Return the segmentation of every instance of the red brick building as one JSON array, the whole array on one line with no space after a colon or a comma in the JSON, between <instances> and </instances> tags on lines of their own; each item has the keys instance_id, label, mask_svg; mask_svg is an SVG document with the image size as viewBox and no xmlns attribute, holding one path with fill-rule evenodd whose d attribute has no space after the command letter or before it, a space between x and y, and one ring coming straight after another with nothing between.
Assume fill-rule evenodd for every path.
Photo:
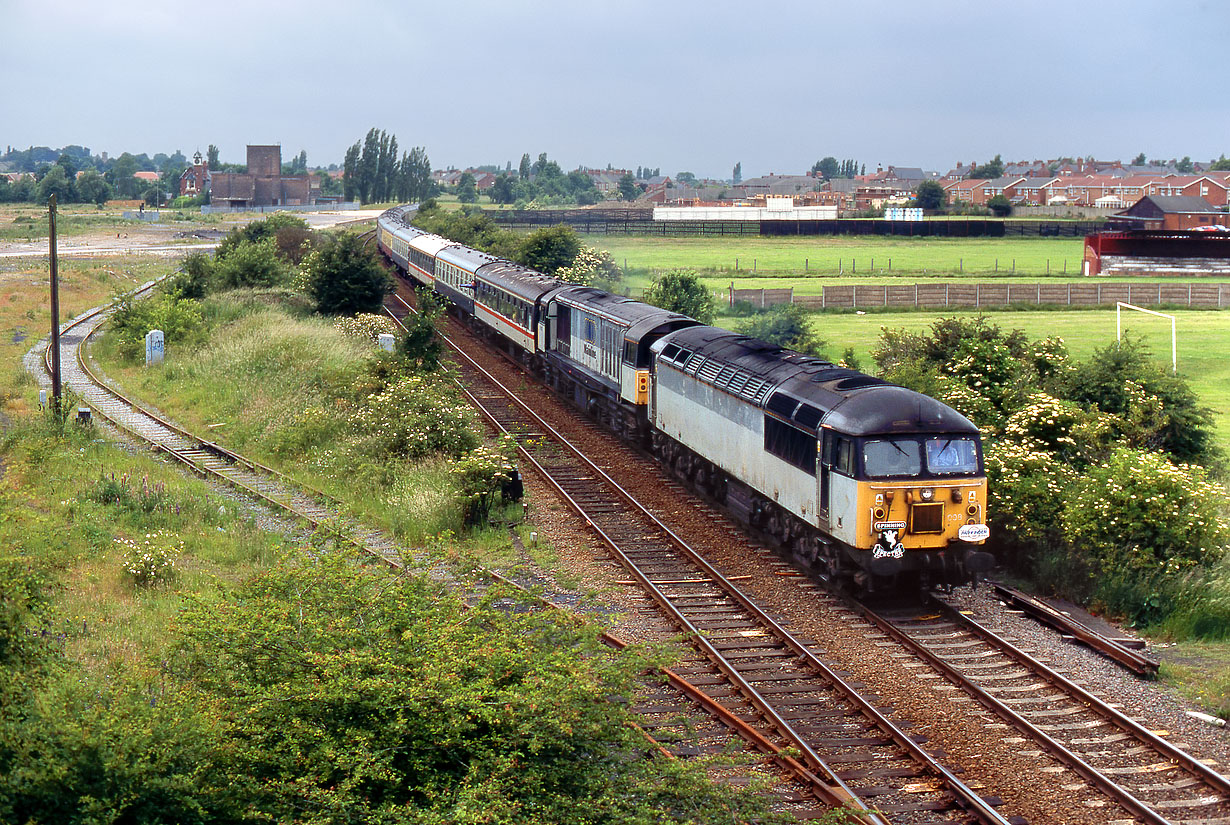
<instances>
[{"instance_id":1,"label":"red brick building","mask_svg":"<svg viewBox=\"0 0 1230 825\"><path fill-rule=\"evenodd\" d=\"M247 145L247 173L209 172L208 177L211 203L216 206L228 206L235 208L274 206L298 206L315 204L319 192L318 185L308 173L285 175L281 173L281 145Z\"/></svg>"}]
</instances>

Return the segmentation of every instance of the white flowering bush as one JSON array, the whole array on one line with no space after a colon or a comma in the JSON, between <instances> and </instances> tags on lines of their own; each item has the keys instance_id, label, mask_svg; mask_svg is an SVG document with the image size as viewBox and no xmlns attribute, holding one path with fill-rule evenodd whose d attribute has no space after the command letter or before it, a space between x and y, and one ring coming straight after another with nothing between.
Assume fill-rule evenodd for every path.
<instances>
[{"instance_id":1,"label":"white flowering bush","mask_svg":"<svg viewBox=\"0 0 1230 825\"><path fill-rule=\"evenodd\" d=\"M599 281L611 282L619 279L622 273L609 252L583 245L571 265L559 269L553 274L562 280L582 285L591 285Z\"/></svg>"},{"instance_id":2,"label":"white flowering bush","mask_svg":"<svg viewBox=\"0 0 1230 825\"><path fill-rule=\"evenodd\" d=\"M1112 432L1112 416L1089 412L1074 403L1060 400L1044 393L1029 393L1027 403L1009 416L1003 430L1004 437L1030 450L1048 452L1069 461L1085 462L1103 453L1103 446Z\"/></svg>"},{"instance_id":3,"label":"white flowering bush","mask_svg":"<svg viewBox=\"0 0 1230 825\"><path fill-rule=\"evenodd\" d=\"M1056 380L1063 381L1072 377L1076 371L1076 367L1072 362L1065 343L1062 338L1054 336L1032 341L1029 345L1033 369L1038 376L1045 380Z\"/></svg>"},{"instance_id":4,"label":"white flowering bush","mask_svg":"<svg viewBox=\"0 0 1230 825\"><path fill-rule=\"evenodd\" d=\"M370 393L352 408L347 418L347 425L356 444L369 455L415 458L438 452L457 457L477 446L473 410L458 399L453 388L444 378L430 374L413 373L394 378L384 387Z\"/></svg>"},{"instance_id":5,"label":"white flowering bush","mask_svg":"<svg viewBox=\"0 0 1230 825\"><path fill-rule=\"evenodd\" d=\"M1013 441L997 440L984 445L984 462L988 477L990 515L997 530L1002 531L1015 545L1031 549L1051 542L1060 520L1067 494L1080 475L1068 464L1050 454Z\"/></svg>"},{"instance_id":6,"label":"white flowering bush","mask_svg":"<svg viewBox=\"0 0 1230 825\"><path fill-rule=\"evenodd\" d=\"M1173 464L1161 453L1124 448L1115 451L1107 462L1091 467L1077 483L1063 512L1063 525L1071 541L1097 554L1107 571L1127 571L1177 573L1214 560L1225 554L1230 544L1230 526L1224 516L1225 492L1198 466Z\"/></svg>"},{"instance_id":7,"label":"white flowering bush","mask_svg":"<svg viewBox=\"0 0 1230 825\"><path fill-rule=\"evenodd\" d=\"M465 512L466 524L477 525L486 521L493 507L507 499L508 486L515 470L515 444L510 436L506 435L498 441L481 445L456 459L451 471L456 481L458 490Z\"/></svg>"},{"instance_id":8,"label":"white flowering bush","mask_svg":"<svg viewBox=\"0 0 1230 825\"><path fill-rule=\"evenodd\" d=\"M378 343L380 334L396 334L397 330L396 325L392 318L384 315L373 313L360 313L353 316L344 316L335 321L334 326L346 337Z\"/></svg>"},{"instance_id":9,"label":"white flowering bush","mask_svg":"<svg viewBox=\"0 0 1230 825\"><path fill-rule=\"evenodd\" d=\"M134 539L118 537L114 540L122 549L122 559L121 563L123 571L138 587L151 587L168 582L174 577L176 560L183 550L184 544L182 540L176 539L163 531L155 531Z\"/></svg>"}]
</instances>

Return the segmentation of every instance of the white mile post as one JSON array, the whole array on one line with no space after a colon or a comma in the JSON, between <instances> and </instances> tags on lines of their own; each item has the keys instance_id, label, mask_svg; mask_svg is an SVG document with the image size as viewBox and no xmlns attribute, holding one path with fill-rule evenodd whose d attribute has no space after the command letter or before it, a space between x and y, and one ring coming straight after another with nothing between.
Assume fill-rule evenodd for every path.
<instances>
[{"instance_id":1,"label":"white mile post","mask_svg":"<svg viewBox=\"0 0 1230 825\"><path fill-rule=\"evenodd\" d=\"M155 329L148 332L145 337L146 353L146 365L159 364L163 362L164 358L164 333L160 330Z\"/></svg>"}]
</instances>

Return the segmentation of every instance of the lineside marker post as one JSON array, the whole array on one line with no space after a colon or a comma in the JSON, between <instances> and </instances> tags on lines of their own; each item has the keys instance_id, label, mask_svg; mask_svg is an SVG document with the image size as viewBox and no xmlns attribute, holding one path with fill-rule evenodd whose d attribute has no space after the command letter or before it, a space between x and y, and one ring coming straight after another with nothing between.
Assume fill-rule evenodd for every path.
<instances>
[{"instance_id":1,"label":"lineside marker post","mask_svg":"<svg viewBox=\"0 0 1230 825\"><path fill-rule=\"evenodd\" d=\"M50 284L51 320L51 333L50 344L52 351L52 409L57 421L61 420L63 413L61 381L61 361L59 319L58 264L56 226L56 197L53 193L48 199Z\"/></svg>"},{"instance_id":2,"label":"lineside marker post","mask_svg":"<svg viewBox=\"0 0 1230 825\"><path fill-rule=\"evenodd\" d=\"M1122 340L1121 313L1122 307L1160 317L1170 319L1172 330L1172 373L1177 374L1177 348L1176 325L1176 316L1155 311L1123 302L1116 302L1116 322L1117 342Z\"/></svg>"}]
</instances>

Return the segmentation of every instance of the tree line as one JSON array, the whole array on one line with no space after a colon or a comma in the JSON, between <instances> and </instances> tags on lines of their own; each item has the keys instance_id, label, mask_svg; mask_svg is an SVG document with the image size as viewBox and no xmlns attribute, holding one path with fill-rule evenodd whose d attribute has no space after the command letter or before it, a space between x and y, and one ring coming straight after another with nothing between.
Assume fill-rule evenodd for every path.
<instances>
[{"instance_id":1,"label":"tree line","mask_svg":"<svg viewBox=\"0 0 1230 825\"><path fill-rule=\"evenodd\" d=\"M357 199L363 204L390 201L415 202L424 200L436 194L436 187L431 177L431 165L424 147L415 147L408 153L403 151L398 159L398 142L396 136L372 127L361 141L357 141L347 149L344 159L342 184L344 198L348 201Z\"/></svg>"}]
</instances>

